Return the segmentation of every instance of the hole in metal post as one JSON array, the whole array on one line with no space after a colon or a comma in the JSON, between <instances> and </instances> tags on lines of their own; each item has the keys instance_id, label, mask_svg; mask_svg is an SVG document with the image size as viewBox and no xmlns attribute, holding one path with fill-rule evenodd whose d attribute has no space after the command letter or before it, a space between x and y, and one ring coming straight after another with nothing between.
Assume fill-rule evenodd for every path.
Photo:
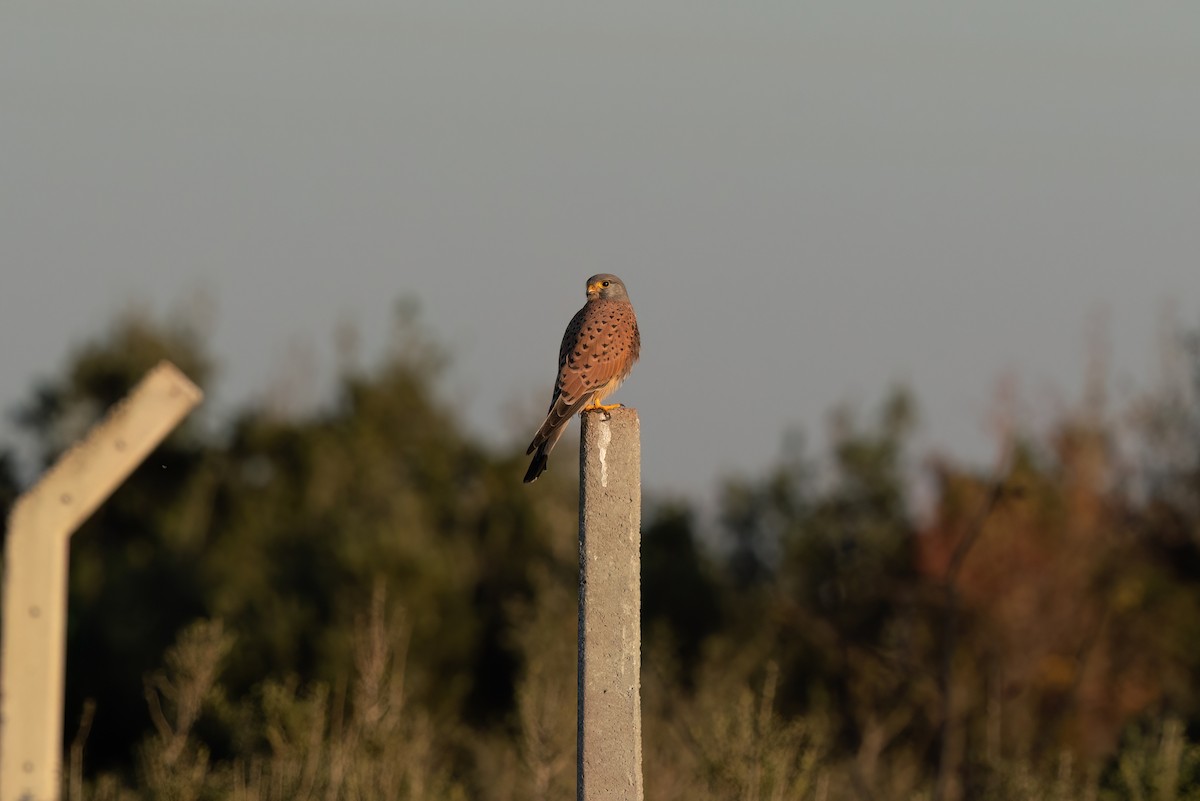
<instances>
[{"instance_id":1,"label":"hole in metal post","mask_svg":"<svg viewBox=\"0 0 1200 801\"><path fill-rule=\"evenodd\" d=\"M67 493L63 493L60 497L61 504L68 505L72 502L72 496Z\"/></svg>"},{"instance_id":2,"label":"hole in metal post","mask_svg":"<svg viewBox=\"0 0 1200 801\"><path fill-rule=\"evenodd\" d=\"M40 617L40 607L34 606L29 607L29 613L30 617L35 618Z\"/></svg>"}]
</instances>

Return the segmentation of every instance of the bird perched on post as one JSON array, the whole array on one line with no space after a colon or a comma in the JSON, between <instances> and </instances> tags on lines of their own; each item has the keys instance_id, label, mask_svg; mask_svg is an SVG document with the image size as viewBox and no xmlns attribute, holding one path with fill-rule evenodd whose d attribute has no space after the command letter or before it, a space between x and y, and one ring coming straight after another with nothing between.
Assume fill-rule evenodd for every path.
<instances>
[{"instance_id":1,"label":"bird perched on post","mask_svg":"<svg viewBox=\"0 0 1200 801\"><path fill-rule=\"evenodd\" d=\"M569 421L576 413L592 409L610 410L622 404L602 405L602 401L614 392L629 374L639 355L640 337L635 314L624 284L616 275L598 274L587 279L587 301L568 324L560 347L558 375L548 413L526 451L534 456L524 479L525 484L535 481L547 467L549 453L562 435Z\"/></svg>"}]
</instances>

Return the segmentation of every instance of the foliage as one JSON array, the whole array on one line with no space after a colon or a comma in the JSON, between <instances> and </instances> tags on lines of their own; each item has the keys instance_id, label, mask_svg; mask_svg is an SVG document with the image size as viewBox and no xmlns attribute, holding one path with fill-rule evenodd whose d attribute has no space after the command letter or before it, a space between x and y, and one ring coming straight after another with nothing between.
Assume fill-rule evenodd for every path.
<instances>
[{"instance_id":1,"label":"foliage","mask_svg":"<svg viewBox=\"0 0 1200 801\"><path fill-rule=\"evenodd\" d=\"M833 417L828 455L813 456L792 436L780 461L757 476L730 477L718 490L711 522L683 500L650 499L643 529L644 721L646 796L665 799L1190 799L1200 785L1200 649L1200 352L1190 352L1195 377L1142 402L1132 425L1110 422L1094 410L1066 415L1047 433L1018 432L995 472L974 470L943 457L916 464L909 443L917 418L906 392L893 392L871 417L840 410ZM406 311L380 364L343 372L327 407L287 417L253 403L228 420L191 422L172 436L87 524L74 540L69 601L68 710L84 719L67 752L70 799L476 798L494 801L569 797L575 782L575 487L558 474L522 490L523 455L482 445L436 391L445 358ZM53 459L156 361L169 357L204 384L213 374L201 337L184 327L132 316L76 353L61 375L38 386L18 417L40 460ZM17 472L7 450L0 458L0 502L12 500ZM917 478L931 489L921 515L910 504Z\"/></svg>"}]
</instances>

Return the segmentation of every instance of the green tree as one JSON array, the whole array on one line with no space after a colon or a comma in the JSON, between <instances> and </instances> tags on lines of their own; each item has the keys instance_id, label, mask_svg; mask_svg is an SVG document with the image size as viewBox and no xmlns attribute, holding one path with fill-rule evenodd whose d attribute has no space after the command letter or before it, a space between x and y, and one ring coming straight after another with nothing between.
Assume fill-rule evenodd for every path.
<instances>
[{"instance_id":1,"label":"green tree","mask_svg":"<svg viewBox=\"0 0 1200 801\"><path fill-rule=\"evenodd\" d=\"M680 677L690 684L705 640L726 626L724 589L716 574L716 566L699 548L695 539L693 513L682 502L671 502L657 508L642 533L642 620L647 649L655 647L657 638L664 638L681 667Z\"/></svg>"}]
</instances>

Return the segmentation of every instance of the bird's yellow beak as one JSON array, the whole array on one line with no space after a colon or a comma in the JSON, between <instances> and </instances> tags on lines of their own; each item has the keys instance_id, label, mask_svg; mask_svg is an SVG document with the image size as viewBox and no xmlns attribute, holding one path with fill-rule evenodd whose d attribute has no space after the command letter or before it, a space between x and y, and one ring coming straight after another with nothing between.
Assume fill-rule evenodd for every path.
<instances>
[{"instance_id":1,"label":"bird's yellow beak","mask_svg":"<svg viewBox=\"0 0 1200 801\"><path fill-rule=\"evenodd\" d=\"M587 287L587 294L599 293L601 289L601 283L597 282L598 283L589 284Z\"/></svg>"}]
</instances>

